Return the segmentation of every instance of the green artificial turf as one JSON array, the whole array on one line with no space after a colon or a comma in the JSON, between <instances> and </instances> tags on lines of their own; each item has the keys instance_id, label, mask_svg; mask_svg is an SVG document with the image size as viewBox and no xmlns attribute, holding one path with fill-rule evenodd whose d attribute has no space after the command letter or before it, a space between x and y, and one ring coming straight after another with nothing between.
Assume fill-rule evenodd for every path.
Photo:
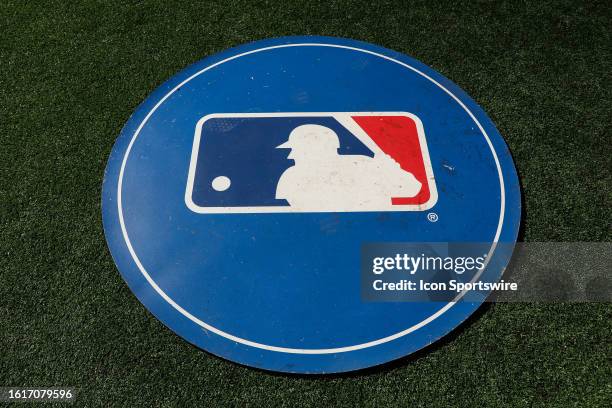
<instances>
[{"instance_id":1,"label":"green artificial turf","mask_svg":"<svg viewBox=\"0 0 612 408\"><path fill-rule=\"evenodd\" d=\"M605 2L475 2L345 2L199 1L179 3L166 0L143 2L122 1L36 2L4 0L0 3L0 250L0 386L77 386L79 403L91 406L327 406L416 406L431 407L612 406L611 346L612 308L609 304L497 304L485 307L447 338L422 352L386 366L354 374L314 378L267 373L218 359L184 342L154 318L131 293L118 272L106 246L101 222L100 195L104 169L113 143L135 107L162 82L191 63L232 46L267 37L310 34L347 37L371 42L411 55L453 80L481 105L497 125L511 149L521 177L524 197L523 239L529 241L610 241L611 201L611 52L612 8Z\"/></svg>"}]
</instances>

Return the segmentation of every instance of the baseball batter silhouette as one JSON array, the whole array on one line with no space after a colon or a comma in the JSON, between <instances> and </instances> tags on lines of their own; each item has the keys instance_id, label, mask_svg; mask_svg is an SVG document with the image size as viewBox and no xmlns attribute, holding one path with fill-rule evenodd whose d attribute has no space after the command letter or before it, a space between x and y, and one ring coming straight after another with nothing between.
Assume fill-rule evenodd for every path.
<instances>
[{"instance_id":1,"label":"baseball batter silhouette","mask_svg":"<svg viewBox=\"0 0 612 408\"><path fill-rule=\"evenodd\" d=\"M341 155L337 152L340 146L337 134L330 128L318 125L309 124L296 127L289 135L288 141L276 147L292 149L287 159L293 159L295 164L282 174L276 187L276 199L286 199L291 206L300 211L363 211L384 208L390 205L392 197L414 197L421 190L421 184L411 173L404 170L388 155L379 153L372 157L360 155Z\"/></svg>"}]
</instances>

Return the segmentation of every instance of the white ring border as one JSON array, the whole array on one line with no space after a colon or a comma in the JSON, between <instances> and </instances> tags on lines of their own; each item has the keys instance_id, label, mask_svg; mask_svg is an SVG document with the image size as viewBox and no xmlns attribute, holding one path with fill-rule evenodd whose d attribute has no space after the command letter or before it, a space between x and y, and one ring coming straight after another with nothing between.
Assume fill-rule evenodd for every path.
<instances>
[{"instance_id":1,"label":"white ring border","mask_svg":"<svg viewBox=\"0 0 612 408\"><path fill-rule=\"evenodd\" d=\"M494 158L497 167L500 183L501 196L500 217L496 234L484 265L478 274L473 278L472 283L480 276L485 269L497 245L502 228L505 209L505 186L501 167L495 150L485 130L472 113L457 97L442 85L421 71L405 63L379 53L359 48L335 44L321 43L297 43L265 47L238 54L213 64L195 73L170 90L147 114L136 130L127 148L123 158L118 179L117 194L117 201L120 225L125 242L132 257L138 268L148 282L163 299L184 316L204 329L235 342L264 350L294 354L330 354L354 351L371 347L386 343L404 336L425 326L439 317L452 307L464 296L467 291L462 292L453 300L425 320L402 331L383 338L351 346L323 349L302 349L272 346L248 340L229 334L202 321L188 312L170 298L156 283L150 276L140 261L133 248L126 229L123 217L122 200L122 185L124 172L128 157L132 147L141 130L152 115L174 92L199 75L226 62L251 54L274 49L303 46L316 46L338 48L361 52L379 57L398 64L413 71L427 79L439 87L455 100L466 112L476 124L488 143Z\"/></svg>"}]
</instances>

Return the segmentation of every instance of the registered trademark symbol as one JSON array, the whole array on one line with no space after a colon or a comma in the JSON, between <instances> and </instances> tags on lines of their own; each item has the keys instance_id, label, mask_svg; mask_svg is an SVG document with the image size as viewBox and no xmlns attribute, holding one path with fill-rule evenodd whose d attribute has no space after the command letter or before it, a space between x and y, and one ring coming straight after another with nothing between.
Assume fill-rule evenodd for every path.
<instances>
[{"instance_id":1,"label":"registered trademark symbol","mask_svg":"<svg viewBox=\"0 0 612 408\"><path fill-rule=\"evenodd\" d=\"M437 222L438 220L438 216L435 212L431 212L427 214L427 219L431 222Z\"/></svg>"}]
</instances>

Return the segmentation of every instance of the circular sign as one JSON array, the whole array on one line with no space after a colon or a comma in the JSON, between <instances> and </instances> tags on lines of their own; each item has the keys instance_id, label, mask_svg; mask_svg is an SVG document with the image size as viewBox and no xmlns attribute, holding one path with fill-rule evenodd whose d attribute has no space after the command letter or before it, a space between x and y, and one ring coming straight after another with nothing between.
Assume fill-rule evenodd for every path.
<instances>
[{"instance_id":1,"label":"circular sign","mask_svg":"<svg viewBox=\"0 0 612 408\"><path fill-rule=\"evenodd\" d=\"M278 371L302 373L346 372L379 364L411 354L450 332L475 311L484 299L463 300L464 291L449 298L416 298L410 294L377 298L386 271L402 272L431 281L430 271L408 272L407 255L396 248L403 243L486 243L479 271L490 271L497 280L509 261L509 252L499 251L499 242L515 243L520 221L520 191L516 172L506 144L484 111L452 82L425 65L402 54L359 41L325 37L287 37L254 42L200 60L162 85L139 106L118 137L107 164L102 195L103 220L108 247L122 276L145 307L182 338L218 356L249 366Z\"/></svg>"}]
</instances>

